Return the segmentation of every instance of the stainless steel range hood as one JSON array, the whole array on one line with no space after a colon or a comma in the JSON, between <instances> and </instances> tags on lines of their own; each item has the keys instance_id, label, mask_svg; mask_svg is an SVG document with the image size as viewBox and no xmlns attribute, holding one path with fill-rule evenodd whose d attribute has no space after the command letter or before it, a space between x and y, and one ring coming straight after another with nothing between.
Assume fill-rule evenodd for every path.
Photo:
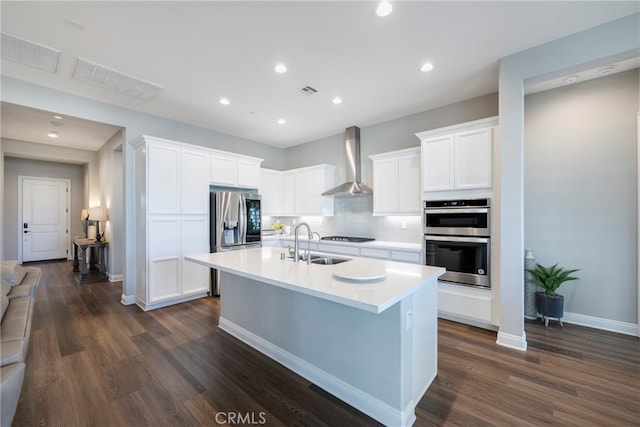
<instances>
[{"instance_id":1,"label":"stainless steel range hood","mask_svg":"<svg viewBox=\"0 0 640 427\"><path fill-rule=\"evenodd\" d=\"M346 182L321 194L324 196L349 197L354 196L367 196L372 194L372 189L361 182L361 167L360 144L360 128L353 126L346 129L345 138L345 148L347 163L347 167L346 174L347 182Z\"/></svg>"}]
</instances>

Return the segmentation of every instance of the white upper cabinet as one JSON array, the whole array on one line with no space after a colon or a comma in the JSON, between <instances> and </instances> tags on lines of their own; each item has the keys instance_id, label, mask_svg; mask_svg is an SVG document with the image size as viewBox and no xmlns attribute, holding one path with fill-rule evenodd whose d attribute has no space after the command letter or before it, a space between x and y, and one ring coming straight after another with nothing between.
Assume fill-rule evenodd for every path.
<instances>
[{"instance_id":1,"label":"white upper cabinet","mask_svg":"<svg viewBox=\"0 0 640 427\"><path fill-rule=\"evenodd\" d=\"M146 153L148 157L148 178L149 182L154 184L149 186L148 191L148 201L147 208L149 214L172 214L179 213L180 209L180 187L179 183L180 159L180 147L160 142L155 141L146 147ZM144 171L144 165L139 169Z\"/></svg>"},{"instance_id":2,"label":"white upper cabinet","mask_svg":"<svg viewBox=\"0 0 640 427\"><path fill-rule=\"evenodd\" d=\"M262 168L261 176L262 180L260 190L262 197L263 215L295 216L306 215L320 215L329 216L333 215L333 197L320 195L325 191L333 187L335 182L335 166L323 164L284 171L276 171Z\"/></svg>"},{"instance_id":3,"label":"white upper cabinet","mask_svg":"<svg viewBox=\"0 0 640 427\"><path fill-rule=\"evenodd\" d=\"M267 216L278 215L283 212L283 175L281 171L262 168L260 172L261 173L260 182L260 193L262 197L261 201L262 215Z\"/></svg>"},{"instance_id":4,"label":"white upper cabinet","mask_svg":"<svg viewBox=\"0 0 640 427\"><path fill-rule=\"evenodd\" d=\"M237 159L231 157L218 154L211 154L211 177L210 179L211 183L224 186L236 186L237 182Z\"/></svg>"},{"instance_id":5,"label":"white upper cabinet","mask_svg":"<svg viewBox=\"0 0 640 427\"><path fill-rule=\"evenodd\" d=\"M493 186L493 145L495 129L498 123L495 117L415 134L421 139L422 153L422 191L426 192L460 190L489 189Z\"/></svg>"},{"instance_id":6,"label":"white upper cabinet","mask_svg":"<svg viewBox=\"0 0 640 427\"><path fill-rule=\"evenodd\" d=\"M333 187L335 179L335 167L330 165L319 165L297 170L295 177L295 213L299 215L322 215L329 216L333 215L333 197L320 195L325 191Z\"/></svg>"},{"instance_id":7,"label":"white upper cabinet","mask_svg":"<svg viewBox=\"0 0 640 427\"><path fill-rule=\"evenodd\" d=\"M486 128L477 130L459 133L455 135L454 148L454 182L456 189L465 189L488 188L492 188L492 170L493 164L492 159L493 151L492 147L493 135L493 128Z\"/></svg>"},{"instance_id":8,"label":"white upper cabinet","mask_svg":"<svg viewBox=\"0 0 640 427\"><path fill-rule=\"evenodd\" d=\"M370 156L373 163L373 215L419 214L421 210L421 197L420 193L421 173L421 155L420 147L379 154Z\"/></svg>"},{"instance_id":9,"label":"white upper cabinet","mask_svg":"<svg viewBox=\"0 0 640 427\"><path fill-rule=\"evenodd\" d=\"M209 188L207 184L209 179L209 157L206 152L183 149L181 155L181 177L180 181L181 207L181 213L186 214L208 214L209 208Z\"/></svg>"},{"instance_id":10,"label":"white upper cabinet","mask_svg":"<svg viewBox=\"0 0 640 427\"><path fill-rule=\"evenodd\" d=\"M211 155L211 170L210 181L212 185L253 189L258 189L260 186L260 166L262 159L239 155L235 155L231 153L214 151Z\"/></svg>"}]
</instances>

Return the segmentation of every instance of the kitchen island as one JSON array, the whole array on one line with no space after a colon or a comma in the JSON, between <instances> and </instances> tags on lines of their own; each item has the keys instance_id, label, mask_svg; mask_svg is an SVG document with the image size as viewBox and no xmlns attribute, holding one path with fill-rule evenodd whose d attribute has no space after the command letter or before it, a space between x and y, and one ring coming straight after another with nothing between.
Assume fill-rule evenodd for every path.
<instances>
[{"instance_id":1,"label":"kitchen island","mask_svg":"<svg viewBox=\"0 0 640 427\"><path fill-rule=\"evenodd\" d=\"M337 397L386 425L409 426L415 421L415 407L437 374L437 279L445 272L442 268L354 257L348 261L333 265L309 264L281 258L286 249L276 248L255 248L246 250L185 256L186 260L221 270L220 308L220 328L277 361Z\"/></svg>"}]
</instances>

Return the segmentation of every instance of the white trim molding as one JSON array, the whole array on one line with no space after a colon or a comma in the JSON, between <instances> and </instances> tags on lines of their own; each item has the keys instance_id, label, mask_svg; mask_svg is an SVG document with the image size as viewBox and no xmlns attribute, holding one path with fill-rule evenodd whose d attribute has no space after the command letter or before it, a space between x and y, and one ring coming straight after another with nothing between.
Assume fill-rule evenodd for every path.
<instances>
[{"instance_id":1,"label":"white trim molding","mask_svg":"<svg viewBox=\"0 0 640 427\"><path fill-rule=\"evenodd\" d=\"M124 305L130 305L135 304L136 300L136 299L135 295L127 295L123 293L121 296L121 303Z\"/></svg>"},{"instance_id":2,"label":"white trim molding","mask_svg":"<svg viewBox=\"0 0 640 427\"><path fill-rule=\"evenodd\" d=\"M502 332L498 332L496 344L503 346L522 351L526 351L527 347L526 334L520 336L509 334Z\"/></svg>"},{"instance_id":3,"label":"white trim molding","mask_svg":"<svg viewBox=\"0 0 640 427\"><path fill-rule=\"evenodd\" d=\"M636 324L601 318L575 313L564 312L562 319L563 322L573 324L589 327L597 329L629 335L636 336L640 333L640 325Z\"/></svg>"}]
</instances>

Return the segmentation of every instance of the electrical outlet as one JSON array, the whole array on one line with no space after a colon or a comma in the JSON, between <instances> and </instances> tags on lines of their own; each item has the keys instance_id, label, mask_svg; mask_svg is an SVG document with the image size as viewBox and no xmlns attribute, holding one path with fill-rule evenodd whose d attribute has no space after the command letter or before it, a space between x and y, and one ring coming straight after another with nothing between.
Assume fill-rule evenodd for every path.
<instances>
[{"instance_id":1,"label":"electrical outlet","mask_svg":"<svg viewBox=\"0 0 640 427\"><path fill-rule=\"evenodd\" d=\"M401 225L401 228L404 230L408 229L407 228L407 222L405 221L403 221Z\"/></svg>"}]
</instances>

